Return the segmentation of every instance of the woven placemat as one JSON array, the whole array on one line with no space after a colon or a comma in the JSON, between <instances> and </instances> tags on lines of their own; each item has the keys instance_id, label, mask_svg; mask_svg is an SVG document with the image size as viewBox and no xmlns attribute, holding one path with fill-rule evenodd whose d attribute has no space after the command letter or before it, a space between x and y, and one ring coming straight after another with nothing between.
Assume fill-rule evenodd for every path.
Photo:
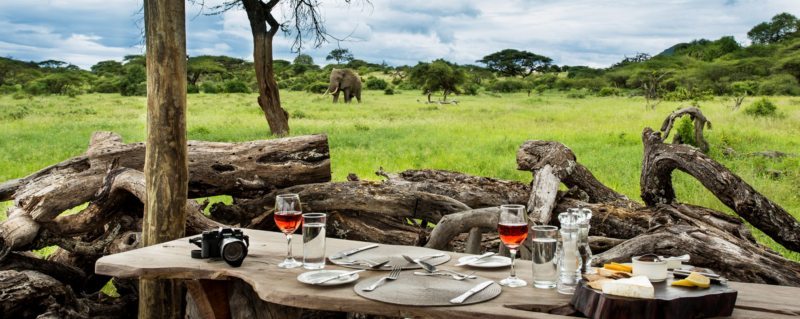
<instances>
[{"instance_id":1,"label":"woven placemat","mask_svg":"<svg viewBox=\"0 0 800 319\"><path fill-rule=\"evenodd\" d=\"M366 259L371 261L378 262L388 259L390 260L388 264L390 266L400 265L404 269L420 269L421 267L415 263L408 262L401 255L406 255L412 258L418 258L442 253L444 252L423 247L407 246L379 245L378 247L360 252L342 259L329 260L335 264L344 267L358 269L368 269L369 267L361 265L352 265L344 263L349 260L352 261L362 259ZM452 258L446 252L444 256L427 259L424 261L435 266L448 262ZM383 267L379 270L389 271L392 267Z\"/></svg>"},{"instance_id":2,"label":"woven placemat","mask_svg":"<svg viewBox=\"0 0 800 319\"><path fill-rule=\"evenodd\" d=\"M495 283L470 297L462 304L453 304L449 301L479 284L491 279L481 277L459 281L444 277L421 276L415 275L411 272L402 272L397 280L389 281L372 291L362 291L363 288L372 284L382 277L376 277L361 281L354 286L355 293L367 299L393 304L402 305L425 306L453 306L473 304L488 301L498 296L502 291L501 286Z\"/></svg>"}]
</instances>

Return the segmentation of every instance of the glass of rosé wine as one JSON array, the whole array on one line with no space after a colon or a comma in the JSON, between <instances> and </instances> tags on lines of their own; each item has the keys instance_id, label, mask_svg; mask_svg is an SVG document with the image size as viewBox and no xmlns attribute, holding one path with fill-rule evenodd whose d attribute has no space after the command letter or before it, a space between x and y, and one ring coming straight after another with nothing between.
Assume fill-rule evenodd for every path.
<instances>
[{"instance_id":1,"label":"glass of ros\u00e9 wine","mask_svg":"<svg viewBox=\"0 0 800 319\"><path fill-rule=\"evenodd\" d=\"M528 236L528 229L525 206L521 205L502 205L500 208L500 214L498 224L498 230L501 241L510 250L511 264L511 271L509 277L500 281L499 284L505 286L513 288L527 286L526 282L516 276L514 266L516 254L519 247Z\"/></svg>"},{"instance_id":2,"label":"glass of ros\u00e9 wine","mask_svg":"<svg viewBox=\"0 0 800 319\"><path fill-rule=\"evenodd\" d=\"M292 244L291 246L292 234L302 225L302 215L300 199L298 194L284 194L276 196L274 215L274 221L278 228L286 235L288 246L287 258L277 266L281 268L293 268L300 267L302 263L294 259L292 252Z\"/></svg>"}]
</instances>

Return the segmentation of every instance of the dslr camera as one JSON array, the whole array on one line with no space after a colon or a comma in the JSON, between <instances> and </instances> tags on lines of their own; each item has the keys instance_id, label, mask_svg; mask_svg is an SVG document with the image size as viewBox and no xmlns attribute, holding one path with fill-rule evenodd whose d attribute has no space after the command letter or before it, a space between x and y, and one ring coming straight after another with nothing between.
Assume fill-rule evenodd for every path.
<instances>
[{"instance_id":1,"label":"dslr camera","mask_svg":"<svg viewBox=\"0 0 800 319\"><path fill-rule=\"evenodd\" d=\"M202 249L191 251L191 257L200 259L213 258L211 259L221 258L232 267L239 267L242 263L248 252L249 240L249 236L243 234L242 229L225 228L221 227L217 230L205 231L200 236L189 239L189 242L196 245Z\"/></svg>"}]
</instances>

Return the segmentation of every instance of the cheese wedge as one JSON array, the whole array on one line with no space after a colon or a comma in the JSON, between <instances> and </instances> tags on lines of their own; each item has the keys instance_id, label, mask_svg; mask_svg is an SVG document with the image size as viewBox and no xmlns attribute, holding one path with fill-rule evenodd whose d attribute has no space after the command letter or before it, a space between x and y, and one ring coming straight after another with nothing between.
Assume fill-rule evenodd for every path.
<instances>
[{"instance_id":1,"label":"cheese wedge","mask_svg":"<svg viewBox=\"0 0 800 319\"><path fill-rule=\"evenodd\" d=\"M654 298L654 287L646 276L636 276L631 278L620 279L610 282L603 283L602 288L603 293L613 295L637 298L647 298L651 299Z\"/></svg>"}]
</instances>

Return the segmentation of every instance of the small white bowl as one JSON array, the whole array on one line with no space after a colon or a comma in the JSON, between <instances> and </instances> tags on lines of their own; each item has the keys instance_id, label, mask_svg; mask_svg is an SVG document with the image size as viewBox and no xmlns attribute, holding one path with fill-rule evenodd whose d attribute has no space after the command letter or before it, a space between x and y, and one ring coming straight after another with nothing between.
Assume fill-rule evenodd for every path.
<instances>
[{"instance_id":1,"label":"small white bowl","mask_svg":"<svg viewBox=\"0 0 800 319\"><path fill-rule=\"evenodd\" d=\"M643 256L636 256L632 258L633 268L632 272L634 276L640 275L645 276L652 282L660 282L666 280L668 275L667 268L667 262L659 257L656 256L656 261L648 261L640 260L640 258L647 256L649 257L653 255L645 255Z\"/></svg>"}]
</instances>

